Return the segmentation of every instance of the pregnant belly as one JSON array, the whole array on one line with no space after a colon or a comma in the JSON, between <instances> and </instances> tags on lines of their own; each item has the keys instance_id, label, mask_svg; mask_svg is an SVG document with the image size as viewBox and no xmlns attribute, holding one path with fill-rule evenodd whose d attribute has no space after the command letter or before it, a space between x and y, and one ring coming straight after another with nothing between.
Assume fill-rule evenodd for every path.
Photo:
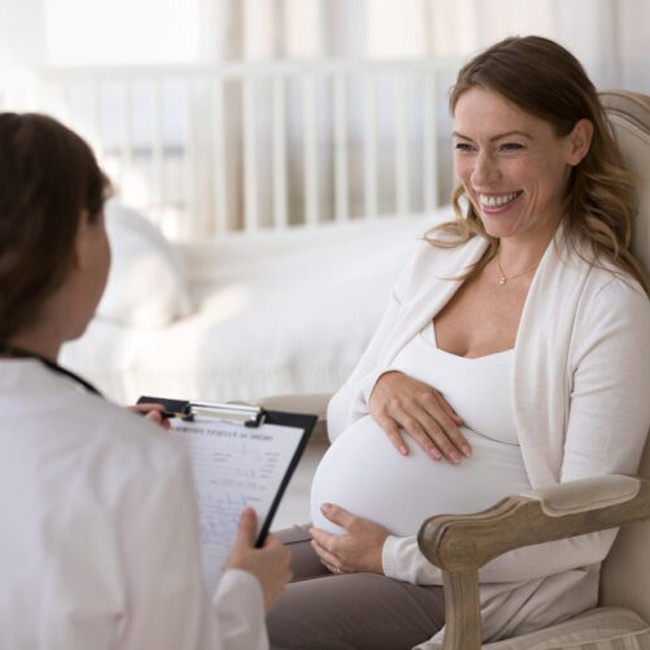
<instances>
[{"instance_id":1,"label":"pregnant belly","mask_svg":"<svg viewBox=\"0 0 650 650\"><path fill-rule=\"evenodd\" d=\"M461 461L459 465L453 465L444 460L434 462L409 438L410 455L403 457L392 445L383 430L368 416L358 421L337 438L321 460L314 477L311 494L311 512L314 526L342 535L343 530L323 517L320 511L321 503L334 503L357 515L370 519L384 526L395 535L404 536L415 534L425 519L436 514L465 514L480 511L495 504L501 498L530 489L519 446L495 441L465 428L463 432L472 447L472 456Z\"/></svg>"}]
</instances>

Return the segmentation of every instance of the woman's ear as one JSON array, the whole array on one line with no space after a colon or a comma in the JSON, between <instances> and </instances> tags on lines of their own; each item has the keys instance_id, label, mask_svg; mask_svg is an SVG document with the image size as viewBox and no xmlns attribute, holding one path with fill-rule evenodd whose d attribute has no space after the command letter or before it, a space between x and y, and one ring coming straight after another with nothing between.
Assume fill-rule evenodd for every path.
<instances>
[{"instance_id":1,"label":"woman's ear","mask_svg":"<svg viewBox=\"0 0 650 650\"><path fill-rule=\"evenodd\" d=\"M572 166L577 166L584 158L588 153L591 143L594 129L593 124L589 119L584 118L577 121L568 137L569 147L568 163Z\"/></svg>"}]
</instances>

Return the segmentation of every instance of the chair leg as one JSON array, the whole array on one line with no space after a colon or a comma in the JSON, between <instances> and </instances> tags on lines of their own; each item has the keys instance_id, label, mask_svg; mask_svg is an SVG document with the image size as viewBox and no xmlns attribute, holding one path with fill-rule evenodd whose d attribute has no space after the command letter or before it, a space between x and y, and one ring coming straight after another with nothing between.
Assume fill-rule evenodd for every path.
<instances>
[{"instance_id":1,"label":"chair leg","mask_svg":"<svg viewBox=\"0 0 650 650\"><path fill-rule=\"evenodd\" d=\"M454 573L443 570L443 580L445 600L445 634L443 646L443 650L481 650L481 622L478 580L478 572L475 568Z\"/></svg>"}]
</instances>

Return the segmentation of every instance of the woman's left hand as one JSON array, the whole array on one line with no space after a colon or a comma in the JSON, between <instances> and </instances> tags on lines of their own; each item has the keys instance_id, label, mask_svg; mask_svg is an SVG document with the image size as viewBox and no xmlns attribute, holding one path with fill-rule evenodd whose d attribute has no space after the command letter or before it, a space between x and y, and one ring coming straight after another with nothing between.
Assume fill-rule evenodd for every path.
<instances>
[{"instance_id":1,"label":"woman's left hand","mask_svg":"<svg viewBox=\"0 0 650 650\"><path fill-rule=\"evenodd\" d=\"M346 530L347 534L343 535L336 535L317 528L311 528L312 540L311 545L323 564L333 573L371 572L383 574L382 553L384 543L390 532L382 526L364 518L353 515L341 507L330 504L322 504L321 511L326 518Z\"/></svg>"},{"instance_id":2,"label":"woman's left hand","mask_svg":"<svg viewBox=\"0 0 650 650\"><path fill-rule=\"evenodd\" d=\"M165 407L161 404L153 403L141 403L126 407L130 411L134 413L143 415L146 419L151 421L165 429L169 429L171 425L168 419L164 418L161 414L165 411Z\"/></svg>"}]
</instances>

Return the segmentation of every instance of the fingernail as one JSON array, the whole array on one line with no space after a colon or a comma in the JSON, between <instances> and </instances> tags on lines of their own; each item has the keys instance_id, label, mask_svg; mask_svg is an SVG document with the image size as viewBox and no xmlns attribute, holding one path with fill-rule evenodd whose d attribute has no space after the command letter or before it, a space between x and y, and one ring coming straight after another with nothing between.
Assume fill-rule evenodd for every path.
<instances>
[{"instance_id":1,"label":"fingernail","mask_svg":"<svg viewBox=\"0 0 650 650\"><path fill-rule=\"evenodd\" d=\"M471 455L471 448L467 445L463 445L461 448L461 449L463 453L466 457L470 457Z\"/></svg>"},{"instance_id":2,"label":"fingernail","mask_svg":"<svg viewBox=\"0 0 650 650\"><path fill-rule=\"evenodd\" d=\"M401 446L399 449L400 453L405 456L408 455L408 448L404 446Z\"/></svg>"},{"instance_id":3,"label":"fingernail","mask_svg":"<svg viewBox=\"0 0 650 650\"><path fill-rule=\"evenodd\" d=\"M321 506L321 510L322 512L326 512L330 510L332 506L328 503L323 503Z\"/></svg>"},{"instance_id":4,"label":"fingernail","mask_svg":"<svg viewBox=\"0 0 650 650\"><path fill-rule=\"evenodd\" d=\"M455 452L453 452L450 454L450 458L452 462L456 464L460 462L461 458L459 454Z\"/></svg>"},{"instance_id":5,"label":"fingernail","mask_svg":"<svg viewBox=\"0 0 650 650\"><path fill-rule=\"evenodd\" d=\"M437 461L440 460L441 456L440 452L437 450L432 448L428 450L429 452L430 457Z\"/></svg>"}]
</instances>

